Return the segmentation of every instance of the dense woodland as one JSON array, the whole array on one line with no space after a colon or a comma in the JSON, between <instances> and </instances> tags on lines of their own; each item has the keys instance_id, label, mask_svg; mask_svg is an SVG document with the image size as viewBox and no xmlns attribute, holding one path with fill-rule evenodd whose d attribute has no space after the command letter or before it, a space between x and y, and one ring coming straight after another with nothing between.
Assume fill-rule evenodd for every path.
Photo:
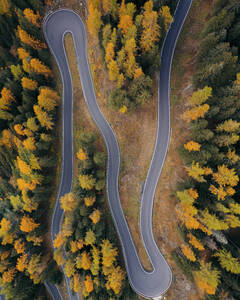
<instances>
[{"instance_id":1,"label":"dense woodland","mask_svg":"<svg viewBox=\"0 0 240 300\"><path fill-rule=\"evenodd\" d=\"M99 40L103 60L108 72L110 81L113 81L115 87L109 95L109 103L111 107L118 110L122 113L132 110L141 105L150 99L152 95L152 81L154 74L159 68L161 47L167 30L172 20L172 15L176 5L176 1L136 1L132 2L123 0L118 2L117 0L90 0L89 5L88 28L91 35Z\"/></svg>"},{"instance_id":2,"label":"dense woodland","mask_svg":"<svg viewBox=\"0 0 240 300\"><path fill-rule=\"evenodd\" d=\"M0 259L0 285L7 299L46 299L44 284L45 278L54 281L61 278L57 271L57 265L46 250L44 243L44 236L48 229L47 212L49 208L49 197L52 192L52 183L55 173L55 163L53 145L56 133L54 130L56 118L56 110L60 97L54 89L54 82L49 60L50 56L41 31L41 26L44 4L42 0L0 0L0 131Z\"/></svg>"},{"instance_id":3,"label":"dense woodland","mask_svg":"<svg viewBox=\"0 0 240 300\"><path fill-rule=\"evenodd\" d=\"M179 150L184 160L188 177L180 184L176 195L179 201L177 208L177 213L179 220L179 229L183 242L180 248L173 253L173 257L189 279L195 282L203 295L208 299L240 299L240 255L239 246L230 238L232 230L240 227L240 187L239 183L240 171L240 154L239 149L240 117L240 13L238 1L219 0L211 17L204 27L200 37L201 41L200 49L197 58L197 72L193 79L195 91L188 100L188 106L182 117L188 124L190 128L190 138Z\"/></svg>"},{"instance_id":4,"label":"dense woodland","mask_svg":"<svg viewBox=\"0 0 240 300\"><path fill-rule=\"evenodd\" d=\"M59 265L65 263L65 274L71 278L71 287L77 293L83 294L86 299L135 299L134 293L129 286L126 273L119 264L119 244L113 230L113 226L104 194L105 182L106 157L104 152L100 152L96 151L96 135L83 130L78 133L77 143L80 150L77 152L78 168L78 176L75 180L72 193L63 196L60 200L65 216L61 231L57 236L54 242L55 251L54 257ZM64 248L67 252L67 259L64 255Z\"/></svg>"}]
</instances>

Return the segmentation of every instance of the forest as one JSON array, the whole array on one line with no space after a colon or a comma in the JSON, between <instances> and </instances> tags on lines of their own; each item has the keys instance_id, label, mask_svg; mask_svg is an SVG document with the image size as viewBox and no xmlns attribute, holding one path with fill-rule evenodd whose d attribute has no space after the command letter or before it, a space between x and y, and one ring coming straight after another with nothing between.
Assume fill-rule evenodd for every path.
<instances>
[{"instance_id":1,"label":"forest","mask_svg":"<svg viewBox=\"0 0 240 300\"><path fill-rule=\"evenodd\" d=\"M3 293L7 299L25 300L34 299L47 299L43 282L47 279L53 282L58 282L62 279L57 266L46 246L45 235L49 229L47 217L49 206L49 198L52 193L52 185L56 172L56 164L54 146L56 142L56 124L57 108L60 98L55 89L54 77L50 65L50 56L41 31L41 24L44 11L44 2L37 0L1 0L0 5L0 128L0 239L0 284Z\"/></svg>"},{"instance_id":2,"label":"forest","mask_svg":"<svg viewBox=\"0 0 240 300\"><path fill-rule=\"evenodd\" d=\"M240 299L240 275L239 247L231 238L231 232L240 226L240 203L239 192L240 160L239 145L240 123L240 62L240 13L237 2L224 0L219 0L211 17L202 30L200 49L197 56L197 71L193 77L194 91L188 100L187 107L182 116L190 129L190 135L185 144L180 147L179 152L183 159L187 174L183 183L179 183L176 193L176 197L179 201L176 210L179 221L178 231L182 239L182 245L171 254L188 279L195 282L201 292L202 296L207 300L220 299Z\"/></svg>"},{"instance_id":3,"label":"forest","mask_svg":"<svg viewBox=\"0 0 240 300\"><path fill-rule=\"evenodd\" d=\"M116 0L89 0L88 29L92 37L98 39L101 52L102 60L108 71L109 79L113 82L114 86L108 100L110 106L124 114L128 111L133 110L150 100L152 93L153 78L160 66L160 54L163 41L169 26L173 19L172 17L176 5L176 1L128 1L125 4L125 0L117 2Z\"/></svg>"}]
</instances>

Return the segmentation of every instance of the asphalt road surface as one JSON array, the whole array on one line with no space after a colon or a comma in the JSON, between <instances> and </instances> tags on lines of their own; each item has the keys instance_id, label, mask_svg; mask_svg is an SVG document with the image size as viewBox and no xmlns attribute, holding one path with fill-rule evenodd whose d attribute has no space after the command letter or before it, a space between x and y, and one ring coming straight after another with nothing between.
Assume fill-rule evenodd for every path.
<instances>
[{"instance_id":1,"label":"asphalt road surface","mask_svg":"<svg viewBox=\"0 0 240 300\"><path fill-rule=\"evenodd\" d=\"M43 27L46 40L55 58L61 73L63 85L63 149L61 182L52 221L52 240L60 230L63 214L59 201L61 196L71 191L73 175L73 131L72 124L73 92L72 81L64 46L64 37L65 33L71 33L73 37L79 72L84 95L89 111L104 139L108 154L107 177L107 191L110 209L121 243L129 280L132 287L136 292L146 298L155 298L165 293L171 285L172 273L166 261L160 252L154 240L152 228L152 214L155 190L165 159L168 147L170 131L170 103L169 94L171 65L177 39L193 0L179 0L178 6L175 13L174 20L167 34L162 52L159 86L158 128L154 153L148 174L145 183L141 200L140 223L142 239L152 265L152 271L148 272L142 267L124 215L122 210L118 188L118 180L120 160L120 154L117 139L109 124L99 109L88 63L86 47L86 34L84 24L79 16L71 10L64 9L56 11L46 17ZM55 300L60 299L57 287L47 284ZM71 294L69 290L70 299L75 300L77 296Z\"/></svg>"}]
</instances>

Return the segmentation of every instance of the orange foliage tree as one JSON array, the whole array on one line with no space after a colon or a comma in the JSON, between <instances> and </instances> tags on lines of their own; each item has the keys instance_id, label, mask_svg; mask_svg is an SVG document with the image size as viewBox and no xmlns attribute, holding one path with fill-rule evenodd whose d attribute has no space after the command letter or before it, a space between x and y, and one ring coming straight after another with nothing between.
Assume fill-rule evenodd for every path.
<instances>
[{"instance_id":1,"label":"orange foliage tree","mask_svg":"<svg viewBox=\"0 0 240 300\"><path fill-rule=\"evenodd\" d=\"M31 218L27 216L23 216L21 220L20 226L20 230L24 232L28 232L27 233L31 232L39 226L39 224L35 223L35 221Z\"/></svg>"}]
</instances>

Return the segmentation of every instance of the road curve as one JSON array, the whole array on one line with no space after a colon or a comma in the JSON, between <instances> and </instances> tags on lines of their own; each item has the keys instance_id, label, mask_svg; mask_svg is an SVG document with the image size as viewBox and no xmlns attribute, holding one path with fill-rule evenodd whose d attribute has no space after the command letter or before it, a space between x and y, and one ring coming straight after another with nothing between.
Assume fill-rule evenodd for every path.
<instances>
[{"instance_id":1,"label":"road curve","mask_svg":"<svg viewBox=\"0 0 240 300\"><path fill-rule=\"evenodd\" d=\"M158 248L153 237L152 224L152 213L155 190L165 159L168 146L170 130L170 109L169 96L170 76L172 59L178 37L185 19L191 6L192 0L179 0L173 22L166 37L162 51L159 87L158 126L155 148L152 160L145 184L141 200L140 223L142 239L152 265L152 271L148 272L142 267L125 218L122 210L118 188L118 180L120 161L120 154L117 139L109 124L101 112L98 105L88 63L86 46L86 32L81 18L71 10L63 9L50 14L46 17L43 26L45 38L55 58L61 73L63 84L63 150L61 182L54 212L51 231L53 240L60 229L63 213L59 203L59 197L71 191L73 172L73 147L72 124L73 94L72 81L64 46L64 37L67 32L71 33L73 37L79 72L84 95L89 111L104 138L108 153L107 176L107 194L112 215L121 243L129 280L132 287L137 293L147 298L155 298L166 292L172 282L172 273L167 263ZM76 294L72 296L69 289L69 295L72 300L77 298Z\"/></svg>"}]
</instances>

